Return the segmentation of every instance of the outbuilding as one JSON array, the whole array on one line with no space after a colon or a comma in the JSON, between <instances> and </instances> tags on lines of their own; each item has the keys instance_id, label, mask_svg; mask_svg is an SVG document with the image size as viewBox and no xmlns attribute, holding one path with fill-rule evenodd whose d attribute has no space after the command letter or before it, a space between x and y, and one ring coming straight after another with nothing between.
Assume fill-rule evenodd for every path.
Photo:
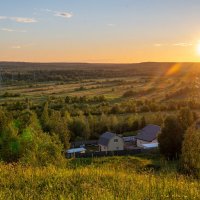
<instances>
[{"instance_id":1,"label":"outbuilding","mask_svg":"<svg viewBox=\"0 0 200 200\"><path fill-rule=\"evenodd\" d=\"M75 148L69 149L66 151L67 155L68 158L75 157L76 153L85 153L86 151L86 149L82 147L80 148Z\"/></svg>"}]
</instances>

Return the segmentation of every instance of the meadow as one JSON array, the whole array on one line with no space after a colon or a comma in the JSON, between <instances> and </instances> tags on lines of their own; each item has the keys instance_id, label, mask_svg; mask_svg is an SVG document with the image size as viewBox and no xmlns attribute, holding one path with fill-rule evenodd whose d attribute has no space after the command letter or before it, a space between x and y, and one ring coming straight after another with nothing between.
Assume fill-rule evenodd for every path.
<instances>
[{"instance_id":1,"label":"meadow","mask_svg":"<svg viewBox=\"0 0 200 200\"><path fill-rule=\"evenodd\" d=\"M132 200L136 199L141 200L147 199L152 200L166 199L173 200L182 199L190 200L199 199L200 185L199 180L196 180L191 177L180 174L176 171L176 165L177 163L164 161L162 158L141 156L114 157L98 158L80 160L82 159L69 160L66 168L57 168L53 166L43 167L43 168L27 166L21 166L20 164L0 165L0 199L35 199L48 200L52 199L69 200L84 200L88 199L111 200Z\"/></svg>"}]
</instances>

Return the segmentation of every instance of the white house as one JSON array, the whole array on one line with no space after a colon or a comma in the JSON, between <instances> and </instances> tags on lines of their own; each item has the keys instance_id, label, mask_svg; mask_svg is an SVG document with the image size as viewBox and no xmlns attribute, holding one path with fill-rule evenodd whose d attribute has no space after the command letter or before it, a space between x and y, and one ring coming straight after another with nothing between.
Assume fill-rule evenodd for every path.
<instances>
[{"instance_id":1,"label":"white house","mask_svg":"<svg viewBox=\"0 0 200 200\"><path fill-rule=\"evenodd\" d=\"M137 147L140 147L144 148L145 146L145 144L153 144L151 145L150 146L154 145L152 146L158 146L158 144L157 137L161 130L161 127L156 125L149 125L145 126L142 130L141 129L135 137L137 140Z\"/></svg>"},{"instance_id":2,"label":"white house","mask_svg":"<svg viewBox=\"0 0 200 200\"><path fill-rule=\"evenodd\" d=\"M100 136L98 143L100 152L101 151L117 151L124 150L124 142L123 138L119 136L114 133L108 132L105 133Z\"/></svg>"}]
</instances>

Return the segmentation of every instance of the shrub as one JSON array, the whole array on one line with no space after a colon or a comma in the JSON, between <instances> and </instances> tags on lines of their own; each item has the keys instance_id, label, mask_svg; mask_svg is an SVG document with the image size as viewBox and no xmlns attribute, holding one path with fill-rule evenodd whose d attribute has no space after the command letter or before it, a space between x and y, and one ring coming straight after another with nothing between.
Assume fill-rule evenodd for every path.
<instances>
[{"instance_id":1,"label":"shrub","mask_svg":"<svg viewBox=\"0 0 200 200\"><path fill-rule=\"evenodd\" d=\"M124 98L129 97L133 97L135 94L135 92L131 90L126 91L123 95L123 97L126 97Z\"/></svg>"}]
</instances>

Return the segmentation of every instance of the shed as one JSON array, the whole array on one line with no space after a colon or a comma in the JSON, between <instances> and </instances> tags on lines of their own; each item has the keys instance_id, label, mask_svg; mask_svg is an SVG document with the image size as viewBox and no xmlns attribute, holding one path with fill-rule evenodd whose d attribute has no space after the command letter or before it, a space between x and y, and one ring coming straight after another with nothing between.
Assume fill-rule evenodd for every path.
<instances>
[{"instance_id":1,"label":"shed","mask_svg":"<svg viewBox=\"0 0 200 200\"><path fill-rule=\"evenodd\" d=\"M78 153L85 153L86 151L86 149L84 148L72 148L74 149L69 149L66 151L68 159L69 158L70 158L74 156L75 158L75 154Z\"/></svg>"}]
</instances>

